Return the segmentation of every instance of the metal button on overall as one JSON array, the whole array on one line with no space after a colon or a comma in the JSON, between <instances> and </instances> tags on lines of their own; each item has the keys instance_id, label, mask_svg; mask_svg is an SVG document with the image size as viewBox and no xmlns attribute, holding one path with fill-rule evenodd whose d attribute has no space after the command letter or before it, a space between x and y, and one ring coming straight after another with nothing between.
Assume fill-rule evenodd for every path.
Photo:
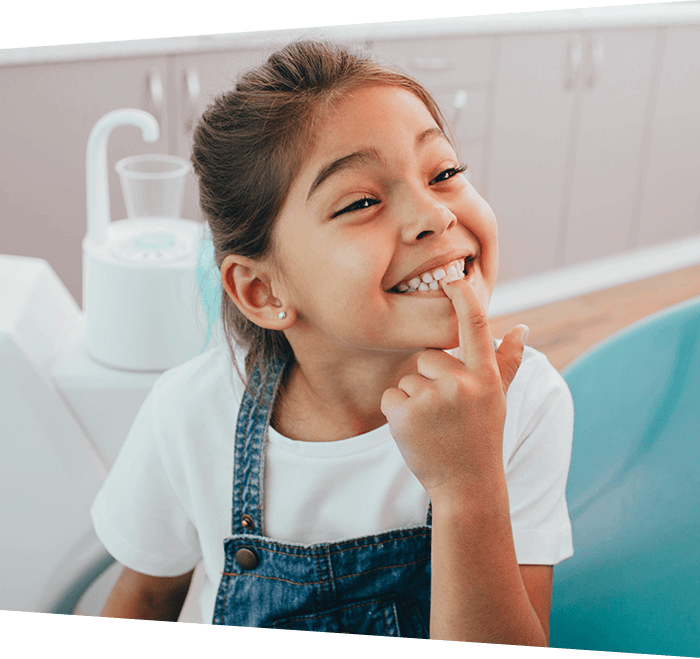
<instances>
[{"instance_id":1,"label":"metal button on overall","mask_svg":"<svg viewBox=\"0 0 700 659\"><path fill-rule=\"evenodd\" d=\"M251 570L258 566L258 559L255 553L250 548L240 548L235 555L235 559L238 565L244 570Z\"/></svg>"},{"instance_id":2,"label":"metal button on overall","mask_svg":"<svg viewBox=\"0 0 700 659\"><path fill-rule=\"evenodd\" d=\"M254 522L253 518L249 515L244 513L241 517L241 524L245 529L252 530L254 527Z\"/></svg>"}]
</instances>

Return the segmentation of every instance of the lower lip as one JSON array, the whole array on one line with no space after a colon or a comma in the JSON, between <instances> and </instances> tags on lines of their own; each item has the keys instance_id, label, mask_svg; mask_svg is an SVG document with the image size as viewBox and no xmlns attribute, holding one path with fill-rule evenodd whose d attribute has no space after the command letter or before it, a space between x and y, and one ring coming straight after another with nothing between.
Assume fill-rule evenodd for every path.
<instances>
[{"instance_id":1,"label":"lower lip","mask_svg":"<svg viewBox=\"0 0 700 659\"><path fill-rule=\"evenodd\" d=\"M421 291L415 291L400 293L393 293L397 295L404 297L424 297L428 298L441 297L447 297L447 296L442 289L437 290Z\"/></svg>"}]
</instances>

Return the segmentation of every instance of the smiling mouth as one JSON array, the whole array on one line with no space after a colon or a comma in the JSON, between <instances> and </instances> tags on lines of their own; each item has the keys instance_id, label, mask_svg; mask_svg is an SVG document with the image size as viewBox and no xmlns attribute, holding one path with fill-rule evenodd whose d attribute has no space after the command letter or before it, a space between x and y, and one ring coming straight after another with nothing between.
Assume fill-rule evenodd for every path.
<instances>
[{"instance_id":1,"label":"smiling mouth","mask_svg":"<svg viewBox=\"0 0 700 659\"><path fill-rule=\"evenodd\" d=\"M415 276L410 279L401 282L389 290L389 292L398 294L428 291L436 291L440 290L439 280L450 275L462 278L465 277L470 263L475 259L472 255L467 257L453 261L443 266L437 267Z\"/></svg>"}]
</instances>

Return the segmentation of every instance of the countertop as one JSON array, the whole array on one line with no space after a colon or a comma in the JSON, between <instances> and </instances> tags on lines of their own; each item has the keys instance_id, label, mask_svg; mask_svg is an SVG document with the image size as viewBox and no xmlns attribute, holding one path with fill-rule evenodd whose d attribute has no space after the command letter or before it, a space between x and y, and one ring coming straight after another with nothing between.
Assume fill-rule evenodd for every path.
<instances>
[{"instance_id":1,"label":"countertop","mask_svg":"<svg viewBox=\"0 0 700 659\"><path fill-rule=\"evenodd\" d=\"M273 42L281 44L299 38L331 38L340 40L369 41L376 39L391 39L457 35L490 35L516 33L675 25L700 23L700 1L568 10L545 11L496 15L430 19L317 28L266 31L110 42L8 49L0 49L0 66L161 55L168 55L256 48Z\"/></svg>"}]
</instances>

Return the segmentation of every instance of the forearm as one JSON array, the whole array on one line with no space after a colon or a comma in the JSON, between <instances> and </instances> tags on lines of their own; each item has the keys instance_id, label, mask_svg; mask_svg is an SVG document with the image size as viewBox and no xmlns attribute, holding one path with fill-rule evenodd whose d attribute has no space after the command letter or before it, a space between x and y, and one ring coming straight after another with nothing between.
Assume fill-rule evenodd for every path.
<instances>
[{"instance_id":1,"label":"forearm","mask_svg":"<svg viewBox=\"0 0 700 659\"><path fill-rule=\"evenodd\" d=\"M102 617L112 617L151 620L177 621L187 594L192 572L176 577L151 577L125 568L115 586L102 613Z\"/></svg>"},{"instance_id":2,"label":"forearm","mask_svg":"<svg viewBox=\"0 0 700 659\"><path fill-rule=\"evenodd\" d=\"M461 496L451 493L431 498L433 511L432 536L431 638L505 644L548 646L547 634L530 600L522 579L514 548L505 480L504 476L491 485L488 491L479 493L469 492Z\"/></svg>"}]
</instances>

